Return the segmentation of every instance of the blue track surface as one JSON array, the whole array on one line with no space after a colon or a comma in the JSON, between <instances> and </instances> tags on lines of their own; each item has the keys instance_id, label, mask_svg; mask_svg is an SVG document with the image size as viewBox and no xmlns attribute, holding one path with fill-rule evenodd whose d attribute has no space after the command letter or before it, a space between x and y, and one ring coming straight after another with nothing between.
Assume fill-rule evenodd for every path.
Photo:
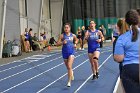
<instances>
[{"instance_id":1,"label":"blue track surface","mask_svg":"<svg viewBox=\"0 0 140 93\"><path fill-rule=\"evenodd\" d=\"M46 54L36 55L20 60L10 63L12 64L1 65L0 68L0 93L112 93L119 73L118 68L118 64L113 61L112 54L112 47L106 47L102 48L101 53L99 60L99 68L100 76L98 80L91 80L92 73L91 70L90 65L87 54L87 50L81 51L76 51L75 58L76 56L73 66L74 73L75 79L76 80L72 81L72 86L69 88L66 87L67 79L67 71L62 58L61 53L62 52L55 52Z\"/></svg>"}]
</instances>

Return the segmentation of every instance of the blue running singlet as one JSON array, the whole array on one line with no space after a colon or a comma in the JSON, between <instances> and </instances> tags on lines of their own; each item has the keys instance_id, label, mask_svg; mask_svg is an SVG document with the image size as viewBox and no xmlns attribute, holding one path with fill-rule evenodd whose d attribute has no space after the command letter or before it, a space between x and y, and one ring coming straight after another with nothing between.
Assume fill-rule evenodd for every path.
<instances>
[{"instance_id":1,"label":"blue running singlet","mask_svg":"<svg viewBox=\"0 0 140 93\"><path fill-rule=\"evenodd\" d=\"M100 44L95 40L97 40L99 39L98 30L94 31L96 32L92 32L91 30L88 30L89 34L88 43L88 53L93 53L95 51L100 51Z\"/></svg>"},{"instance_id":2,"label":"blue running singlet","mask_svg":"<svg viewBox=\"0 0 140 93\"><path fill-rule=\"evenodd\" d=\"M29 40L29 33L27 31L25 34L25 39L28 40Z\"/></svg>"},{"instance_id":3,"label":"blue running singlet","mask_svg":"<svg viewBox=\"0 0 140 93\"><path fill-rule=\"evenodd\" d=\"M69 36L68 37L64 32L62 42L65 40L68 42L65 44L63 44L62 50L62 54L64 59L68 59L70 57L68 56L74 55L75 51L73 41L73 34L71 32Z\"/></svg>"}]
</instances>

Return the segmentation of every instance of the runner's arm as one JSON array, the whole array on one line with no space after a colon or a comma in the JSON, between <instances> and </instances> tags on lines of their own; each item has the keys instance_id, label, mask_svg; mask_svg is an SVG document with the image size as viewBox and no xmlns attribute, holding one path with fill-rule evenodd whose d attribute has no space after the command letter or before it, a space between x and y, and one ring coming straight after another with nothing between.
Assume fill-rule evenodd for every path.
<instances>
[{"instance_id":1,"label":"runner's arm","mask_svg":"<svg viewBox=\"0 0 140 93\"><path fill-rule=\"evenodd\" d=\"M101 38L96 41L99 42L104 41L104 37L101 31L98 32L98 33L100 37Z\"/></svg>"},{"instance_id":2,"label":"runner's arm","mask_svg":"<svg viewBox=\"0 0 140 93\"><path fill-rule=\"evenodd\" d=\"M63 35L61 34L58 39L57 43L55 44L58 46L60 46L64 43L62 41Z\"/></svg>"},{"instance_id":3,"label":"runner's arm","mask_svg":"<svg viewBox=\"0 0 140 93\"><path fill-rule=\"evenodd\" d=\"M87 40L89 36L89 34L88 29L85 34L85 35L84 39Z\"/></svg>"},{"instance_id":4,"label":"runner's arm","mask_svg":"<svg viewBox=\"0 0 140 93\"><path fill-rule=\"evenodd\" d=\"M78 40L75 34L73 34L74 42L74 44L77 44L78 42Z\"/></svg>"}]
</instances>

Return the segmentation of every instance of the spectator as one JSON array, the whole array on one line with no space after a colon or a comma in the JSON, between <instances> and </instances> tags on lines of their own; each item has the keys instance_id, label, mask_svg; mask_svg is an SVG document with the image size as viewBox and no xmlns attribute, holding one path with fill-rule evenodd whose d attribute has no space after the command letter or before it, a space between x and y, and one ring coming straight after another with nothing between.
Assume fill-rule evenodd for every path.
<instances>
[{"instance_id":1,"label":"spectator","mask_svg":"<svg viewBox=\"0 0 140 93\"><path fill-rule=\"evenodd\" d=\"M127 24L124 19L119 19L116 26L117 29L115 30L119 31L117 33L117 37L114 36L115 40L114 38L113 45L113 53L114 55L114 50L116 42L119 36L123 34L127 31L129 30L129 28Z\"/></svg>"},{"instance_id":2,"label":"spectator","mask_svg":"<svg viewBox=\"0 0 140 93\"><path fill-rule=\"evenodd\" d=\"M45 32L41 35L43 35L43 41L45 45L46 47L48 43L46 36L46 32Z\"/></svg>"},{"instance_id":3,"label":"spectator","mask_svg":"<svg viewBox=\"0 0 140 93\"><path fill-rule=\"evenodd\" d=\"M55 37L51 37L49 43L51 46L54 46L56 42L57 41L53 38Z\"/></svg>"},{"instance_id":4,"label":"spectator","mask_svg":"<svg viewBox=\"0 0 140 93\"><path fill-rule=\"evenodd\" d=\"M30 49L29 51L35 50L34 46L33 45L32 39L33 35L32 30L34 29L30 28L29 31L29 37Z\"/></svg>"},{"instance_id":5,"label":"spectator","mask_svg":"<svg viewBox=\"0 0 140 93\"><path fill-rule=\"evenodd\" d=\"M105 39L106 34L106 30L103 25L100 25L99 29L102 33ZM103 46L103 41L101 41L100 44L100 48L104 47Z\"/></svg>"},{"instance_id":6,"label":"spectator","mask_svg":"<svg viewBox=\"0 0 140 93\"><path fill-rule=\"evenodd\" d=\"M112 42L114 42L114 40L118 38L119 34L119 32L117 28L117 26L116 24L113 30L112 37Z\"/></svg>"},{"instance_id":7,"label":"spectator","mask_svg":"<svg viewBox=\"0 0 140 93\"><path fill-rule=\"evenodd\" d=\"M24 45L25 49L25 52L29 52L30 50L29 35L28 28L25 28L24 36L25 38L25 47Z\"/></svg>"},{"instance_id":8,"label":"spectator","mask_svg":"<svg viewBox=\"0 0 140 93\"><path fill-rule=\"evenodd\" d=\"M82 42L82 33L80 27L78 27L77 33L77 37L80 43L80 47L79 50L81 50Z\"/></svg>"},{"instance_id":9,"label":"spectator","mask_svg":"<svg viewBox=\"0 0 140 93\"><path fill-rule=\"evenodd\" d=\"M43 37L44 40L48 39L46 37L46 32L44 32Z\"/></svg>"},{"instance_id":10,"label":"spectator","mask_svg":"<svg viewBox=\"0 0 140 93\"><path fill-rule=\"evenodd\" d=\"M129 31L129 28L127 24L124 19L119 19L117 23L117 28L119 35L119 36L123 34L127 31ZM114 50L116 42L118 38L116 38L113 43L113 53L114 55ZM122 63L119 64L120 73L121 75L122 69ZM120 75L120 77L121 77L121 76Z\"/></svg>"},{"instance_id":11,"label":"spectator","mask_svg":"<svg viewBox=\"0 0 140 93\"><path fill-rule=\"evenodd\" d=\"M46 48L45 43L43 37L44 34L42 33L40 33L40 40L39 38L40 44L44 47L42 48Z\"/></svg>"},{"instance_id":12,"label":"spectator","mask_svg":"<svg viewBox=\"0 0 140 93\"><path fill-rule=\"evenodd\" d=\"M85 31L85 26L82 26L81 35L81 41L82 39L81 43L82 41L81 48L83 51L84 49L84 40L86 29Z\"/></svg>"},{"instance_id":13,"label":"spectator","mask_svg":"<svg viewBox=\"0 0 140 93\"><path fill-rule=\"evenodd\" d=\"M138 9L137 10L137 11L139 15L139 20L140 18L140 8ZM138 27L139 25L139 30L140 28L140 21Z\"/></svg>"},{"instance_id":14,"label":"spectator","mask_svg":"<svg viewBox=\"0 0 140 93\"><path fill-rule=\"evenodd\" d=\"M139 20L139 16L136 10L131 10L127 12L125 16L125 20L130 27L130 30L120 36L119 37L117 41L115 46L114 59L117 62L122 63L122 67L120 75L121 77L122 82L125 92L126 93L138 93L140 92L139 69L139 42L138 37L139 37L138 33L140 32L138 29Z\"/></svg>"},{"instance_id":15,"label":"spectator","mask_svg":"<svg viewBox=\"0 0 140 93\"><path fill-rule=\"evenodd\" d=\"M39 41L38 36L37 38L37 33L34 33L34 35L32 39L33 43L33 45L38 46L34 48L36 49L34 50L40 49L38 50L43 50L43 47Z\"/></svg>"}]
</instances>

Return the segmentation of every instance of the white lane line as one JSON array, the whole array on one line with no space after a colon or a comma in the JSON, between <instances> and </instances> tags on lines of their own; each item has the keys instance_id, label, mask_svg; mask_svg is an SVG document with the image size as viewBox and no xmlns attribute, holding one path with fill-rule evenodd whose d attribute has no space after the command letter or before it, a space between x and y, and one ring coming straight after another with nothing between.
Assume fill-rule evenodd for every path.
<instances>
[{"instance_id":1,"label":"white lane line","mask_svg":"<svg viewBox=\"0 0 140 93\"><path fill-rule=\"evenodd\" d=\"M76 93L89 81L89 80L93 75L92 73L79 87L73 92ZM103 66L112 55L112 53L99 67L99 69Z\"/></svg>"},{"instance_id":2,"label":"white lane line","mask_svg":"<svg viewBox=\"0 0 140 93\"><path fill-rule=\"evenodd\" d=\"M54 84L54 83L58 81L67 75L67 73L66 73L60 77L46 86L37 92L35 93L40 93L50 86ZM80 65L80 66L86 62L86 61L90 60L88 59L85 61L83 61L85 62ZM79 65L78 67L76 67L72 70L74 70L79 67ZM105 52L100 52L103 53L108 51L103 51ZM103 61L103 63L104 63L104 62Z\"/></svg>"},{"instance_id":3,"label":"white lane line","mask_svg":"<svg viewBox=\"0 0 140 93\"><path fill-rule=\"evenodd\" d=\"M13 63L20 62L25 59L27 58L24 58L19 60L18 60L8 63L1 65L0 66L0 67L8 65ZM62 53L57 53L53 52L56 53L51 55L54 55L60 54ZM28 58L30 57L26 57ZM32 57L32 56L31 55L31 57Z\"/></svg>"},{"instance_id":4,"label":"white lane line","mask_svg":"<svg viewBox=\"0 0 140 93\"><path fill-rule=\"evenodd\" d=\"M32 61L18 65L7 69L1 70L0 73L3 72L13 69L17 68L18 67L23 66L30 63L37 61L39 60L32 60ZM27 60L21 60L24 61L30 61L28 60L30 57L27 58L24 58ZM53 54L51 56L55 55L57 54Z\"/></svg>"},{"instance_id":5,"label":"white lane line","mask_svg":"<svg viewBox=\"0 0 140 93\"><path fill-rule=\"evenodd\" d=\"M46 57L47 55L39 54L41 55L33 55L33 57ZM53 53L52 55L54 55ZM48 55L48 56L49 56L50 55Z\"/></svg>"},{"instance_id":6,"label":"white lane line","mask_svg":"<svg viewBox=\"0 0 140 93\"><path fill-rule=\"evenodd\" d=\"M64 74L60 77L46 86L40 90L35 93L39 93L43 91L50 86L61 79L67 75L67 73ZM86 60L74 68L72 69L75 70L76 69L88 61L90 59L88 59Z\"/></svg>"},{"instance_id":7,"label":"white lane line","mask_svg":"<svg viewBox=\"0 0 140 93\"><path fill-rule=\"evenodd\" d=\"M34 59L41 60L42 59L46 59L44 58L36 58L38 57L34 58L36 57L32 57L28 59L28 60L32 59L30 60Z\"/></svg>"},{"instance_id":8,"label":"white lane line","mask_svg":"<svg viewBox=\"0 0 140 93\"><path fill-rule=\"evenodd\" d=\"M104 51L109 50L113 51L113 49L101 49L101 51Z\"/></svg>"},{"instance_id":9,"label":"white lane line","mask_svg":"<svg viewBox=\"0 0 140 93\"><path fill-rule=\"evenodd\" d=\"M0 79L0 82L4 80L8 79L15 76L25 72L37 67L41 66L42 65L47 64L62 57L62 56L59 57L54 59L46 62L32 67L24 70L22 71L9 76L2 79Z\"/></svg>"},{"instance_id":10,"label":"white lane line","mask_svg":"<svg viewBox=\"0 0 140 93\"><path fill-rule=\"evenodd\" d=\"M34 61L30 62L18 65L7 69L1 70L0 73L3 72L16 68L22 66L33 62Z\"/></svg>"},{"instance_id":11,"label":"white lane line","mask_svg":"<svg viewBox=\"0 0 140 93\"><path fill-rule=\"evenodd\" d=\"M120 76L119 76L116 83L114 88L113 93L117 93L118 88L120 83Z\"/></svg>"},{"instance_id":12,"label":"white lane line","mask_svg":"<svg viewBox=\"0 0 140 93\"><path fill-rule=\"evenodd\" d=\"M27 64L33 63L34 62L39 60L25 60L30 62L22 64L6 69L5 69L1 71L0 72L1 73L15 68L26 65ZM108 52L109 51L104 51L100 53ZM16 75L15 73L13 76ZM1 82L1 78L0 80ZM19 73L20 73L20 72L19 71ZM23 72L22 71L22 73L23 73ZM6 78L5 77L5 79L6 79Z\"/></svg>"},{"instance_id":13,"label":"white lane line","mask_svg":"<svg viewBox=\"0 0 140 93\"><path fill-rule=\"evenodd\" d=\"M110 52L113 50L108 50L107 51L103 51L100 53Z\"/></svg>"},{"instance_id":14,"label":"white lane line","mask_svg":"<svg viewBox=\"0 0 140 93\"><path fill-rule=\"evenodd\" d=\"M0 93L4 93L19 86L29 81L30 81L35 78L39 77L39 76L44 74L60 66L64 64L65 63L60 63L62 64L59 64L41 73L35 76L24 81L18 84L7 89L1 92ZM76 56L76 58L81 56L82 55L86 54L88 53L83 53L83 54ZM80 65L76 67L75 68L75 69L80 66ZM81 64L83 64L82 62Z\"/></svg>"},{"instance_id":15,"label":"white lane line","mask_svg":"<svg viewBox=\"0 0 140 93\"><path fill-rule=\"evenodd\" d=\"M36 60L30 60L31 57L26 57L28 58L24 58L24 59L20 61L26 61L27 62L28 60L28 63L24 63L10 68L6 69L0 71L0 73L3 72L13 69L17 68L18 67L23 66L27 64L31 63L35 61L38 61ZM52 54L51 56L56 55L56 54ZM62 54L60 53L56 53L58 54ZM77 53L79 52L74 52ZM34 55L33 54L33 56L34 56Z\"/></svg>"},{"instance_id":16,"label":"white lane line","mask_svg":"<svg viewBox=\"0 0 140 93\"><path fill-rule=\"evenodd\" d=\"M5 90L1 92L0 93L4 93L9 91L10 90L19 86L35 78L39 76L52 70L59 66L60 66L64 63L62 63L58 65L53 67L54 68L51 68L42 73L39 74L29 79L27 79L27 80L20 83L12 87L10 87L10 88Z\"/></svg>"}]
</instances>

